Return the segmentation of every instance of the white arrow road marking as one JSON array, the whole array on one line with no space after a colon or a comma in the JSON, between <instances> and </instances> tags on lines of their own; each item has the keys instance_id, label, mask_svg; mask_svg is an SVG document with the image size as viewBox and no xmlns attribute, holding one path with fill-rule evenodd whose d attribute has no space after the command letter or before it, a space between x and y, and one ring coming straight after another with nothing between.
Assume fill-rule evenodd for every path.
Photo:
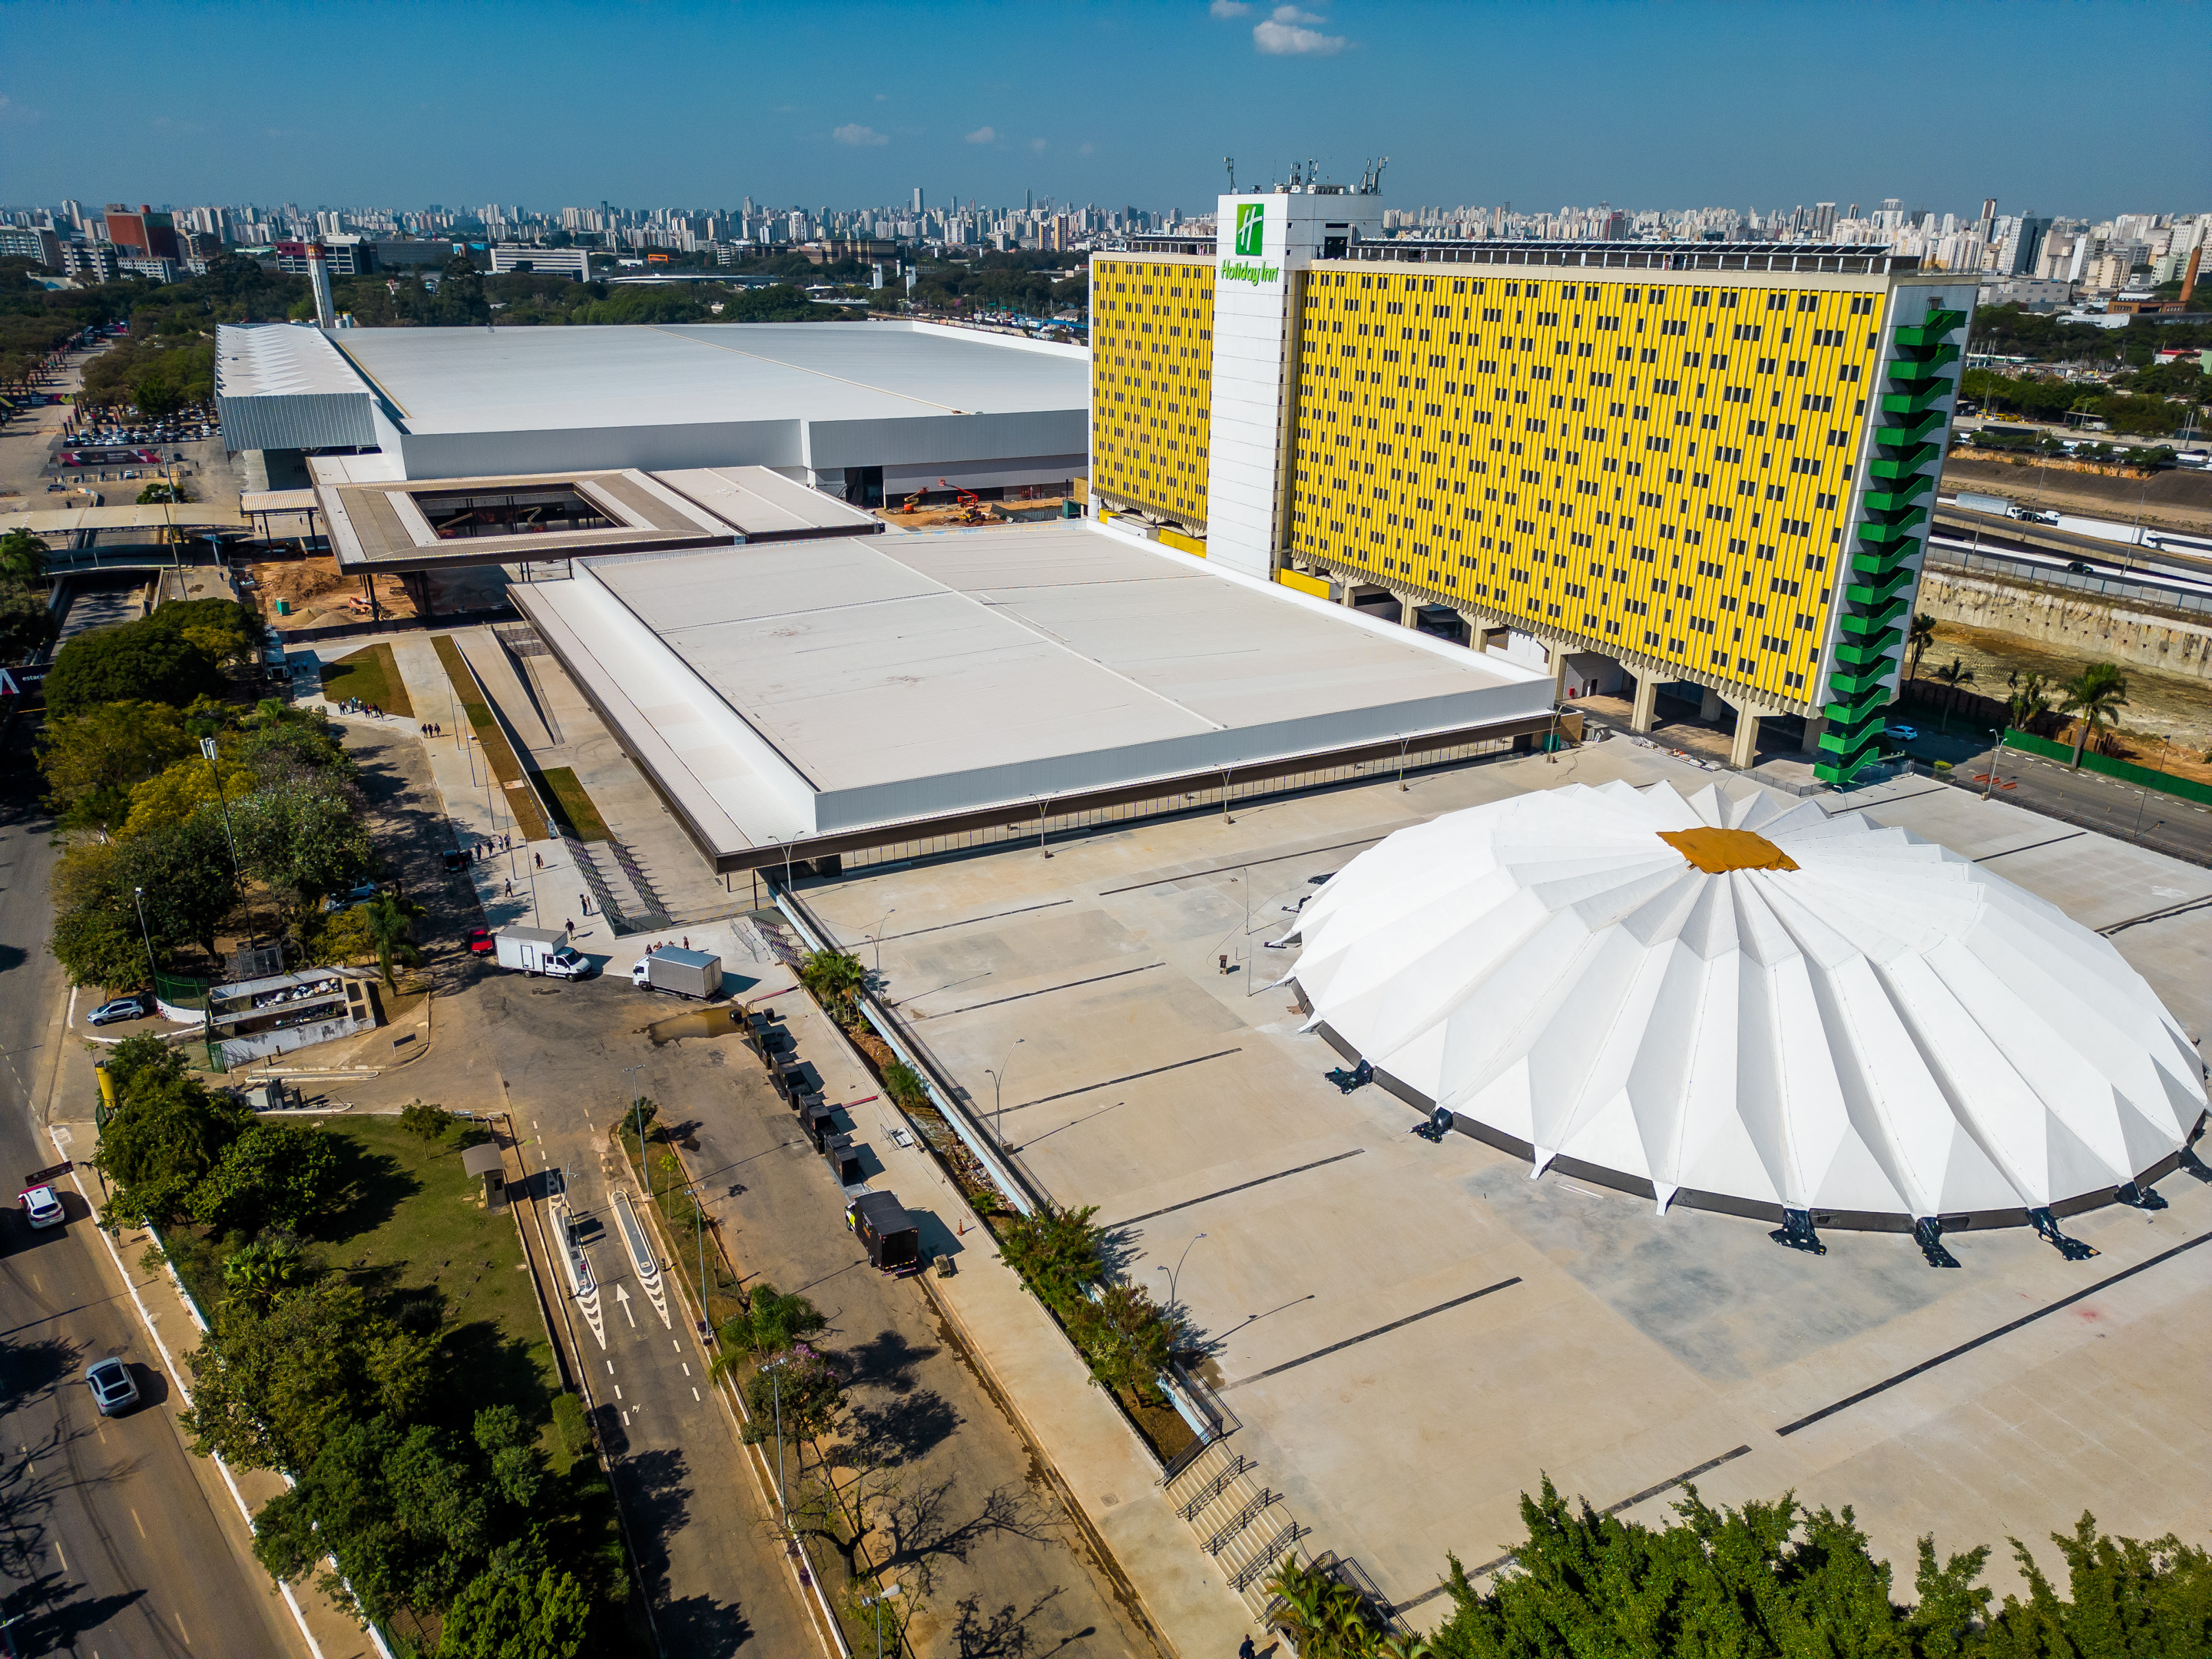
<instances>
[{"instance_id":1,"label":"white arrow road marking","mask_svg":"<svg viewBox=\"0 0 2212 1659\"><path fill-rule=\"evenodd\" d=\"M629 1304L631 1299L623 1285L618 1283L614 1295L631 1328L635 1329L635 1321Z\"/></svg>"}]
</instances>

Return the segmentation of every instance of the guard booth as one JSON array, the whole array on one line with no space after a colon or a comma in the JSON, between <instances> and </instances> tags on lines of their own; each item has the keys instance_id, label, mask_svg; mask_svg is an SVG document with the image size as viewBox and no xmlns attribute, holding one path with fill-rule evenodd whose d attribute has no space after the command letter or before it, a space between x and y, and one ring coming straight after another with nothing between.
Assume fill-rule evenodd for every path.
<instances>
[{"instance_id":1,"label":"guard booth","mask_svg":"<svg viewBox=\"0 0 2212 1659\"><path fill-rule=\"evenodd\" d=\"M463 1153L463 1165L465 1175L482 1180L483 1199L487 1208L502 1208L507 1202L505 1182L502 1155L496 1143L487 1142L470 1148Z\"/></svg>"}]
</instances>

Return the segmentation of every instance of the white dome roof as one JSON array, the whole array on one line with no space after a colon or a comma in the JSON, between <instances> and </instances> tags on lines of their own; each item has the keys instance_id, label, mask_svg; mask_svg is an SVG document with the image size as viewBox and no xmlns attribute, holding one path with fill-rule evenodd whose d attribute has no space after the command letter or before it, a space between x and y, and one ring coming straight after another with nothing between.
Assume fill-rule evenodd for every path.
<instances>
[{"instance_id":1,"label":"white dome roof","mask_svg":"<svg viewBox=\"0 0 2212 1659\"><path fill-rule=\"evenodd\" d=\"M1292 930L1304 947L1292 974L1316 1018L1376 1068L1545 1164L1563 1158L1656 1197L1769 1215L1782 1208L1830 1211L1839 1226L2039 1207L2125 1183L2175 1152L2207 1104L2199 1055L2157 997L2110 942L1997 875L1903 830L1759 793L1744 800L1615 782L1526 793L1401 830L1351 862L1312 896ZM1690 830L1689 851L1661 836Z\"/></svg>"}]
</instances>

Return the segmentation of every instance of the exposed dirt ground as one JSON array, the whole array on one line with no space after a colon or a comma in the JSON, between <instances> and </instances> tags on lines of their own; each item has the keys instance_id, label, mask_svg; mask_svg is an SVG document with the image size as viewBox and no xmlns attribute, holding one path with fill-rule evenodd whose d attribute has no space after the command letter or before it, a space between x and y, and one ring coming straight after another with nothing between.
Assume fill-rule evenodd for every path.
<instances>
[{"instance_id":1,"label":"exposed dirt ground","mask_svg":"<svg viewBox=\"0 0 2212 1659\"><path fill-rule=\"evenodd\" d=\"M981 502L978 506L985 516L979 521L981 525L1033 524L1061 517L1061 496ZM932 529L961 525L963 509L957 503L932 504L911 513L902 512L896 504L875 510L875 515L893 525L908 529Z\"/></svg>"},{"instance_id":2,"label":"exposed dirt ground","mask_svg":"<svg viewBox=\"0 0 2212 1659\"><path fill-rule=\"evenodd\" d=\"M340 574L334 557L326 556L264 561L249 566L265 614L283 630L338 626L350 621L366 621L369 615L359 577ZM498 567L435 572L430 577L432 604L438 613L491 607L501 602L507 582L503 571ZM384 616L407 618L419 614L398 575L380 575L374 579L377 602ZM279 599L289 603L289 613L279 618L275 606Z\"/></svg>"}]
</instances>

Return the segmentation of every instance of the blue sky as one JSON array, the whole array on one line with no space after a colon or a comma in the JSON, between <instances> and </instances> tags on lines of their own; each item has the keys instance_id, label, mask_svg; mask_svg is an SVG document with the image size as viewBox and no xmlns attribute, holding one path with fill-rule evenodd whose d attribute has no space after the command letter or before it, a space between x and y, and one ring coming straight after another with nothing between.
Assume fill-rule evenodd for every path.
<instances>
[{"instance_id":1,"label":"blue sky","mask_svg":"<svg viewBox=\"0 0 2212 1659\"><path fill-rule=\"evenodd\" d=\"M121 200L556 205L606 199L626 205L855 204L902 199L913 187L1001 204L1039 198L1194 210L1209 205L1233 154L1242 181L1264 180L1310 154L1339 181L1386 153L1390 203L1783 206L1826 199L1971 212L1990 194L2004 208L2086 216L2212 207L2212 34L2203 7L2187 3L1830 4L57 4L17 0L0 14L0 198L15 204Z\"/></svg>"}]
</instances>

